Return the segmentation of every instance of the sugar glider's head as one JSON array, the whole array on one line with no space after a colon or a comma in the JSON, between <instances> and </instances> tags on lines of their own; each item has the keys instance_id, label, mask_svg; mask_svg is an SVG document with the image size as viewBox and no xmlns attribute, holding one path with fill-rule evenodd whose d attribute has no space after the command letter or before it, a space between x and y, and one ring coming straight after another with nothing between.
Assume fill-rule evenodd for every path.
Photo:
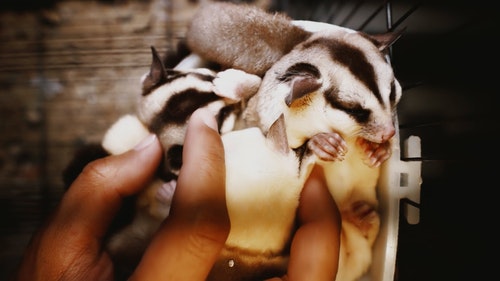
<instances>
[{"instance_id":1,"label":"sugar glider's head","mask_svg":"<svg viewBox=\"0 0 500 281\"><path fill-rule=\"evenodd\" d=\"M401 87L386 56L386 50L399 35L380 37L373 36L343 28L327 29L314 33L310 38L298 45L271 68L262 84L274 83L277 90L284 98L286 119L291 145L295 142L299 143L318 132L335 131L345 138L362 137L372 142L381 143L390 139L395 133L394 117L396 106L401 96Z\"/></svg>"},{"instance_id":2,"label":"sugar glider's head","mask_svg":"<svg viewBox=\"0 0 500 281\"><path fill-rule=\"evenodd\" d=\"M139 119L147 125L152 132L159 133L161 131L173 126L184 126L194 110L201 107L217 107L212 110L215 114L224 104L220 97L213 92L213 86L212 82L215 78L215 72L205 68L195 68L187 70L168 69L164 67L162 60L154 48L152 48L152 61L150 71L141 78L142 88L142 93L138 98L137 112Z\"/></svg>"},{"instance_id":3,"label":"sugar glider's head","mask_svg":"<svg viewBox=\"0 0 500 281\"><path fill-rule=\"evenodd\" d=\"M161 58L153 47L152 49L152 61L150 69L142 78L142 92L138 97L136 112L139 119L147 128L151 132L155 133L159 138L164 150L163 172L162 176L164 180L168 180L178 174L182 161L182 146L188 122L191 115L197 108L208 108L215 116L227 105L222 98L214 93L212 81L216 78L215 72L205 68L181 69L166 69Z\"/></svg>"}]
</instances>

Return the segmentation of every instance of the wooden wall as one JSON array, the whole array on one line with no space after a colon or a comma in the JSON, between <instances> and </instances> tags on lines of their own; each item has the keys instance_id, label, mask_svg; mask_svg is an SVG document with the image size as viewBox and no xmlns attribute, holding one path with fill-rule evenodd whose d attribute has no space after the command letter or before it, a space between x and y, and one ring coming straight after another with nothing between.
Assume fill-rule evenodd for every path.
<instances>
[{"instance_id":1,"label":"wooden wall","mask_svg":"<svg viewBox=\"0 0 500 281\"><path fill-rule=\"evenodd\" d=\"M82 144L100 141L105 130L121 115L133 111L136 97L140 92L139 78L148 70L151 56L150 46L154 45L159 51L165 51L183 34L186 21L193 9L189 5L177 7L178 13L172 14L173 5L170 1L153 0L149 1L123 1L114 3L90 1L59 1L52 7L27 11L1 10L0 19L0 249L0 279L15 264L31 233L63 193L61 172L71 159L74 151Z\"/></svg>"}]
</instances>

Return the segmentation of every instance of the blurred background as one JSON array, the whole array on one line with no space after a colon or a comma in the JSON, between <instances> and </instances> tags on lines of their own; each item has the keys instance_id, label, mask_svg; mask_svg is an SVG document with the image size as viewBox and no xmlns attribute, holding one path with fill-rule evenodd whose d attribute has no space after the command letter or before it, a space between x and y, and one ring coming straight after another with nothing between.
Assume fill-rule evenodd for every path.
<instances>
[{"instance_id":1,"label":"blurred background","mask_svg":"<svg viewBox=\"0 0 500 281\"><path fill-rule=\"evenodd\" d=\"M495 112L499 110L498 69L498 14L488 0L467 1L297 0L254 0L254 4L273 11L284 11L294 18L328 22L371 33L382 33L388 30L406 29L401 39L393 46L391 61L404 90L398 113L400 139L413 135L421 138L422 157L401 160L422 162L421 200L412 204L420 209L419 224L409 224L401 217L399 232L395 281L468 279L481 280L491 275L497 258L485 258L498 253L497 238L493 228L498 220L494 192L500 186L496 180L498 154L496 133L500 127ZM149 68L151 44L163 53L173 47L184 35L188 21L202 0L131 0L127 1L1 0L0 5L0 280L5 279L17 263L32 233L59 200L64 191L61 174L76 149L88 143L99 142L107 128L123 114L133 112L135 99L140 90L139 79Z\"/></svg>"}]
</instances>

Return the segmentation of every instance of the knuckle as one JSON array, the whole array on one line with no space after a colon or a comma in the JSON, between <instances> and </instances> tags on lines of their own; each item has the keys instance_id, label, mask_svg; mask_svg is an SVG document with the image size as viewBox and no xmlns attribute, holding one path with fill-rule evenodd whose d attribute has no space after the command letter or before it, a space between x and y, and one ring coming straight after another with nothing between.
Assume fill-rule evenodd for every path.
<instances>
[{"instance_id":1,"label":"knuckle","mask_svg":"<svg viewBox=\"0 0 500 281\"><path fill-rule=\"evenodd\" d=\"M82 171L81 176L85 178L94 182L100 182L107 181L112 178L113 178L116 173L112 167L111 167L106 159L101 159L90 162L86 165Z\"/></svg>"},{"instance_id":2,"label":"knuckle","mask_svg":"<svg viewBox=\"0 0 500 281\"><path fill-rule=\"evenodd\" d=\"M190 249L192 255L202 259L213 254L214 251L221 248L225 243L226 240L229 233L229 228L222 227L221 225L212 224L208 223L202 223L197 225L193 231L189 235L188 242L189 240L189 245L188 249Z\"/></svg>"}]
</instances>

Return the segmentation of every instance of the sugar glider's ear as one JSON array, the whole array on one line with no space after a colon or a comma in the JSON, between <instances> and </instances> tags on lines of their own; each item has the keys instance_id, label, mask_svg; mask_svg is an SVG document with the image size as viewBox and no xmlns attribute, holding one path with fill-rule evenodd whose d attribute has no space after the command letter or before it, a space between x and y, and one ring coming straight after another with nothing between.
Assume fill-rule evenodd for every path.
<instances>
[{"instance_id":1,"label":"sugar glider's ear","mask_svg":"<svg viewBox=\"0 0 500 281\"><path fill-rule=\"evenodd\" d=\"M285 102L288 107L291 107L293 102L315 91L321 87L321 83L316 79L312 77L308 76L297 76L292 80L290 93L285 97Z\"/></svg>"},{"instance_id":2,"label":"sugar glider's ear","mask_svg":"<svg viewBox=\"0 0 500 281\"><path fill-rule=\"evenodd\" d=\"M273 145L276 150L277 151L284 154L287 154L290 150L286 133L286 128L285 123L284 116L282 113L277 120L272 124L266 136L267 140Z\"/></svg>"},{"instance_id":3,"label":"sugar glider's ear","mask_svg":"<svg viewBox=\"0 0 500 281\"><path fill-rule=\"evenodd\" d=\"M163 62L162 58L157 51L153 46L151 46L152 56L152 60L149 72L144 75L141 80L143 93L141 94L144 96L151 92L151 90L157 86L162 84L171 76L176 75L180 73L180 71L170 68L166 68Z\"/></svg>"},{"instance_id":4,"label":"sugar glider's ear","mask_svg":"<svg viewBox=\"0 0 500 281\"><path fill-rule=\"evenodd\" d=\"M152 56L152 60L149 72L145 74L142 78L143 94L144 95L157 85L161 83L166 77L166 70L164 66L161 58L156 49L151 45Z\"/></svg>"},{"instance_id":5,"label":"sugar glider's ear","mask_svg":"<svg viewBox=\"0 0 500 281\"><path fill-rule=\"evenodd\" d=\"M288 68L284 75L283 75L277 79L289 83L290 87L290 92L285 98L285 102L287 106L292 107L293 102L319 89L322 85L321 80L321 73L317 67L308 63L297 63Z\"/></svg>"},{"instance_id":6,"label":"sugar glider's ear","mask_svg":"<svg viewBox=\"0 0 500 281\"><path fill-rule=\"evenodd\" d=\"M378 48L382 53L387 53L389 48L390 47L401 37L403 33L406 29L406 27L398 31L379 34L368 35L368 36L371 40Z\"/></svg>"}]
</instances>

